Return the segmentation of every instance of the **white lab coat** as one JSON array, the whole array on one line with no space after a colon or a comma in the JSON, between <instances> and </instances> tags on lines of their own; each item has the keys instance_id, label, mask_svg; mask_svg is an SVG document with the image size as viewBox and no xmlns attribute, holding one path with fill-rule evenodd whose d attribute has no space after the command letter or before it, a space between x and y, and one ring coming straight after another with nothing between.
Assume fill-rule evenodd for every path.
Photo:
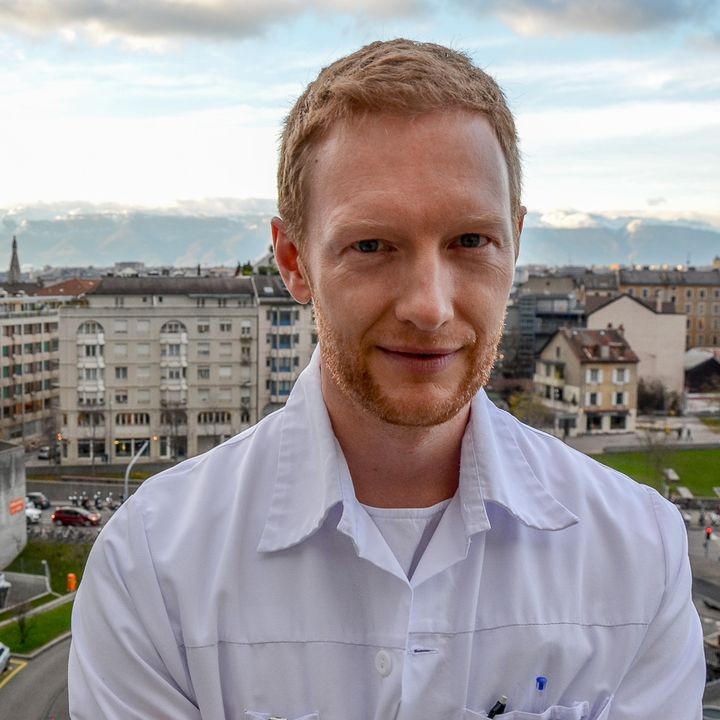
<instances>
[{"instance_id":1,"label":"white lab coat","mask_svg":"<svg viewBox=\"0 0 720 720\"><path fill-rule=\"evenodd\" d=\"M297 719L344 720L464 720L483 717L501 695L509 696L504 720L698 720L705 675L700 623L691 601L685 527L676 509L655 493L499 411L482 392L475 398L463 443L459 487L409 582L374 523L355 498L344 458L334 437L320 391L318 354L297 382L285 408L204 455L190 459L144 483L110 521L95 544L75 603L69 682L71 716L77 720L191 720ZM547 688L539 697L535 691L535 677L548 677Z\"/></svg>"}]
</instances>

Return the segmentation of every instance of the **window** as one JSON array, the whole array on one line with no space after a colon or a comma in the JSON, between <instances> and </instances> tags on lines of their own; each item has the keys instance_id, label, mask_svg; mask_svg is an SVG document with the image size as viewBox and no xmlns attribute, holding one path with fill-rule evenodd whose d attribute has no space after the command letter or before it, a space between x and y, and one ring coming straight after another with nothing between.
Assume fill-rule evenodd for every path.
<instances>
[{"instance_id":1,"label":"window","mask_svg":"<svg viewBox=\"0 0 720 720\"><path fill-rule=\"evenodd\" d=\"M690 299L693 297L693 293L692 289L688 288L687 290L686 288L685 297L689 299Z\"/></svg>"},{"instance_id":2,"label":"window","mask_svg":"<svg viewBox=\"0 0 720 720\"><path fill-rule=\"evenodd\" d=\"M114 332L116 333L123 334L127 333L127 328L128 324L127 319L114 319Z\"/></svg>"},{"instance_id":3,"label":"window","mask_svg":"<svg viewBox=\"0 0 720 720\"><path fill-rule=\"evenodd\" d=\"M219 355L222 357L228 357L232 355L232 344L229 342L221 342L219 345Z\"/></svg>"},{"instance_id":4,"label":"window","mask_svg":"<svg viewBox=\"0 0 720 720\"><path fill-rule=\"evenodd\" d=\"M180 344L162 344L161 347L161 356L175 357L179 357L181 353L180 348L181 348Z\"/></svg>"},{"instance_id":5,"label":"window","mask_svg":"<svg viewBox=\"0 0 720 720\"><path fill-rule=\"evenodd\" d=\"M179 380L185 377L185 368L173 367L167 369L165 378L171 380Z\"/></svg>"},{"instance_id":6,"label":"window","mask_svg":"<svg viewBox=\"0 0 720 720\"><path fill-rule=\"evenodd\" d=\"M128 348L126 343L114 343L114 355L117 357L127 357L127 352Z\"/></svg>"},{"instance_id":7,"label":"window","mask_svg":"<svg viewBox=\"0 0 720 720\"><path fill-rule=\"evenodd\" d=\"M593 384L598 384L602 382L603 376L602 370L597 368L589 368L586 373L586 382Z\"/></svg>"},{"instance_id":8,"label":"window","mask_svg":"<svg viewBox=\"0 0 720 720\"><path fill-rule=\"evenodd\" d=\"M218 307L226 307L227 303L227 299L225 298L219 298L217 299Z\"/></svg>"},{"instance_id":9,"label":"window","mask_svg":"<svg viewBox=\"0 0 720 720\"><path fill-rule=\"evenodd\" d=\"M224 402L228 402L232 400L232 392L231 388L220 388L218 392L219 401L220 400Z\"/></svg>"},{"instance_id":10,"label":"window","mask_svg":"<svg viewBox=\"0 0 720 720\"><path fill-rule=\"evenodd\" d=\"M210 368L207 366L201 366L197 368L197 375L198 379L204 379L206 380L210 378Z\"/></svg>"},{"instance_id":11,"label":"window","mask_svg":"<svg viewBox=\"0 0 720 720\"><path fill-rule=\"evenodd\" d=\"M626 416L622 415L614 415L610 417L610 430L622 430L626 429Z\"/></svg>"},{"instance_id":12,"label":"window","mask_svg":"<svg viewBox=\"0 0 720 720\"><path fill-rule=\"evenodd\" d=\"M276 395L284 396L289 395L292 388L292 382L287 380L283 380L279 381L272 380L270 383L270 390L271 394Z\"/></svg>"},{"instance_id":13,"label":"window","mask_svg":"<svg viewBox=\"0 0 720 720\"><path fill-rule=\"evenodd\" d=\"M200 334L205 334L209 333L210 329L210 325L209 322L205 321L199 321L197 327L197 332Z\"/></svg>"},{"instance_id":14,"label":"window","mask_svg":"<svg viewBox=\"0 0 720 720\"><path fill-rule=\"evenodd\" d=\"M205 357L209 356L210 352L210 346L208 342L202 342L197 344L197 354L201 357Z\"/></svg>"},{"instance_id":15,"label":"window","mask_svg":"<svg viewBox=\"0 0 720 720\"><path fill-rule=\"evenodd\" d=\"M116 366L115 369L115 379L124 380L128 379L128 368L125 366Z\"/></svg>"},{"instance_id":16,"label":"window","mask_svg":"<svg viewBox=\"0 0 720 720\"><path fill-rule=\"evenodd\" d=\"M114 402L118 405L127 404L128 400L128 396L127 391L116 391L114 398Z\"/></svg>"},{"instance_id":17,"label":"window","mask_svg":"<svg viewBox=\"0 0 720 720\"><path fill-rule=\"evenodd\" d=\"M252 330L252 326L250 321L242 321L241 324L241 335L248 336L250 335Z\"/></svg>"},{"instance_id":18,"label":"window","mask_svg":"<svg viewBox=\"0 0 720 720\"><path fill-rule=\"evenodd\" d=\"M124 298L122 297L115 297L115 303L114 303L116 307L123 307L124 305Z\"/></svg>"},{"instance_id":19,"label":"window","mask_svg":"<svg viewBox=\"0 0 720 720\"><path fill-rule=\"evenodd\" d=\"M140 380L150 379L150 368L147 366L138 366L136 369L136 379Z\"/></svg>"},{"instance_id":20,"label":"window","mask_svg":"<svg viewBox=\"0 0 720 720\"><path fill-rule=\"evenodd\" d=\"M84 377L87 380L98 380L98 368L85 368Z\"/></svg>"},{"instance_id":21,"label":"window","mask_svg":"<svg viewBox=\"0 0 720 720\"><path fill-rule=\"evenodd\" d=\"M231 414L226 411L203 411L198 414L198 424L229 424L231 421Z\"/></svg>"},{"instance_id":22,"label":"window","mask_svg":"<svg viewBox=\"0 0 720 720\"><path fill-rule=\"evenodd\" d=\"M617 405L625 405L626 403L625 399L626 393L622 392L617 392L615 393L614 394L614 404Z\"/></svg>"},{"instance_id":23,"label":"window","mask_svg":"<svg viewBox=\"0 0 720 720\"><path fill-rule=\"evenodd\" d=\"M232 366L220 366L218 374L220 378L232 378Z\"/></svg>"},{"instance_id":24,"label":"window","mask_svg":"<svg viewBox=\"0 0 720 720\"><path fill-rule=\"evenodd\" d=\"M647 298L649 295L649 293L648 288L642 288L642 296L643 298Z\"/></svg>"},{"instance_id":25,"label":"window","mask_svg":"<svg viewBox=\"0 0 720 720\"><path fill-rule=\"evenodd\" d=\"M687 314L691 314L692 312L692 304L688 303L686 304L685 305L685 313Z\"/></svg>"},{"instance_id":26,"label":"window","mask_svg":"<svg viewBox=\"0 0 720 720\"><path fill-rule=\"evenodd\" d=\"M150 333L150 321L146 319L138 319L136 323L137 334L142 334L144 335Z\"/></svg>"},{"instance_id":27,"label":"window","mask_svg":"<svg viewBox=\"0 0 720 720\"><path fill-rule=\"evenodd\" d=\"M138 403L145 404L149 403L151 399L151 394L149 389L140 388L136 391L136 395Z\"/></svg>"},{"instance_id":28,"label":"window","mask_svg":"<svg viewBox=\"0 0 720 720\"><path fill-rule=\"evenodd\" d=\"M614 372L615 376L614 379L614 383L619 384L625 384L628 380L628 374L626 368L617 368Z\"/></svg>"},{"instance_id":29,"label":"window","mask_svg":"<svg viewBox=\"0 0 720 720\"><path fill-rule=\"evenodd\" d=\"M232 328L232 323L230 322L220 322L219 326L220 332L231 332Z\"/></svg>"},{"instance_id":30,"label":"window","mask_svg":"<svg viewBox=\"0 0 720 720\"><path fill-rule=\"evenodd\" d=\"M150 354L150 345L147 343L139 343L135 346L136 350L137 357L148 357Z\"/></svg>"},{"instance_id":31,"label":"window","mask_svg":"<svg viewBox=\"0 0 720 720\"><path fill-rule=\"evenodd\" d=\"M78 334L85 335L95 335L99 334L103 332L102 326L98 323L94 321L87 321L82 324L78 329Z\"/></svg>"},{"instance_id":32,"label":"window","mask_svg":"<svg viewBox=\"0 0 720 720\"><path fill-rule=\"evenodd\" d=\"M703 303L698 303L697 308L697 313L703 315L701 314L705 314L705 304Z\"/></svg>"},{"instance_id":33,"label":"window","mask_svg":"<svg viewBox=\"0 0 720 720\"><path fill-rule=\"evenodd\" d=\"M187 331L183 323L179 321L173 320L174 321L169 321L164 324L161 329L161 333L178 334Z\"/></svg>"},{"instance_id":34,"label":"window","mask_svg":"<svg viewBox=\"0 0 720 720\"><path fill-rule=\"evenodd\" d=\"M85 353L84 353L86 357L96 357L98 354L98 347L100 346L94 345L84 345Z\"/></svg>"},{"instance_id":35,"label":"window","mask_svg":"<svg viewBox=\"0 0 720 720\"><path fill-rule=\"evenodd\" d=\"M586 405L591 406L597 406L601 405L602 401L602 393L596 392L590 392L586 394Z\"/></svg>"}]
</instances>

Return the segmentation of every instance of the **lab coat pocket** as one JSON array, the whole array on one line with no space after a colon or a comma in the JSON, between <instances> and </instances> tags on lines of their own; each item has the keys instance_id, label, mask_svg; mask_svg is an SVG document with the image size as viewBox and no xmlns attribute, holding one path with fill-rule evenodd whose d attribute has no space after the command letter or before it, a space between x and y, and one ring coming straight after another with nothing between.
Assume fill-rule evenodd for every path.
<instances>
[{"instance_id":1,"label":"lab coat pocket","mask_svg":"<svg viewBox=\"0 0 720 720\"><path fill-rule=\"evenodd\" d=\"M245 720L319 720L319 715L317 712L300 716L301 717L294 717L290 718L276 714L246 710L245 713Z\"/></svg>"},{"instance_id":2,"label":"lab coat pocket","mask_svg":"<svg viewBox=\"0 0 720 720\"><path fill-rule=\"evenodd\" d=\"M541 713L532 713L518 710L503 713L497 717L503 720L591 720L589 713L589 702L576 702L571 707L554 706L550 707ZM486 719L488 717L486 713L479 713L466 709L461 720ZM604 711L596 720L601 720L605 715Z\"/></svg>"}]
</instances>

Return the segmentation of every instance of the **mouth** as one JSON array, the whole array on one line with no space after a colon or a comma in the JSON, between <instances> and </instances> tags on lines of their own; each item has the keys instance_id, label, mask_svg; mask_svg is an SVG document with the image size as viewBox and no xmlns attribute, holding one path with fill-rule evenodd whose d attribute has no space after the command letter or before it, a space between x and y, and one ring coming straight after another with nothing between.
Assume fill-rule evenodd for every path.
<instances>
[{"instance_id":1,"label":"mouth","mask_svg":"<svg viewBox=\"0 0 720 720\"><path fill-rule=\"evenodd\" d=\"M437 348L429 349L423 348L389 347L378 346L378 348L384 357L401 366L408 371L423 373L435 373L445 369L451 365L460 352L459 348Z\"/></svg>"}]
</instances>

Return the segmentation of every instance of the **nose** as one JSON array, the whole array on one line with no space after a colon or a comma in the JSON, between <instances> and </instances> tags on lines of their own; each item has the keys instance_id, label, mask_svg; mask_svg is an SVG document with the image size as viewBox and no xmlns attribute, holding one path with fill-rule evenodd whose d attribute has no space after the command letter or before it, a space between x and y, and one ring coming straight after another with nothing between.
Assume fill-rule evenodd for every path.
<instances>
[{"instance_id":1,"label":"nose","mask_svg":"<svg viewBox=\"0 0 720 720\"><path fill-rule=\"evenodd\" d=\"M408 261L399 278L396 291L395 314L399 321L413 324L418 330L429 332L437 330L454 317L453 294L453 283L451 273L444 267L442 259L436 256L424 255Z\"/></svg>"}]
</instances>

